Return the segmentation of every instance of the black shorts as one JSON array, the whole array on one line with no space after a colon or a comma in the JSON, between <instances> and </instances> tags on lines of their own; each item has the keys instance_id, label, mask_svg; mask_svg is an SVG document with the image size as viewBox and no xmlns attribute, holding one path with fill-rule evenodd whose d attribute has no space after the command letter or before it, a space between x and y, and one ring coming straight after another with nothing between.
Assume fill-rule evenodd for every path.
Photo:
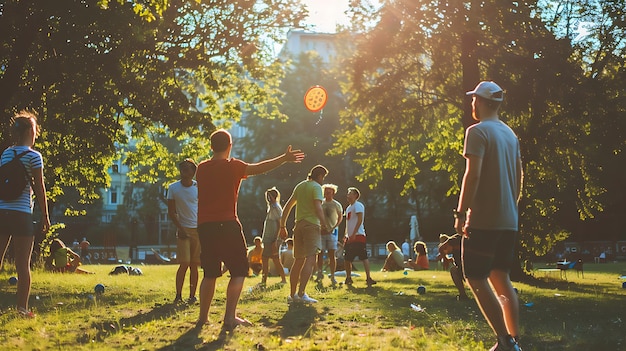
<instances>
[{"instance_id":1,"label":"black shorts","mask_svg":"<svg viewBox=\"0 0 626 351\"><path fill-rule=\"evenodd\" d=\"M366 243L360 242L352 242L350 243L346 243L344 247L344 258L346 261L353 262L358 256L360 260L364 260L368 259L368 255L366 249Z\"/></svg>"},{"instance_id":2,"label":"black shorts","mask_svg":"<svg viewBox=\"0 0 626 351\"><path fill-rule=\"evenodd\" d=\"M20 211L10 210L0 210L0 223L2 223L0 230L0 235L7 236L34 236L34 231L33 218L32 214Z\"/></svg>"},{"instance_id":3,"label":"black shorts","mask_svg":"<svg viewBox=\"0 0 626 351\"><path fill-rule=\"evenodd\" d=\"M248 276L249 266L247 258L247 249L243 232L239 221L226 221L224 222L209 222L203 223L198 226L198 231L201 249L201 256L200 254L201 265L204 271L204 277L211 278L216 278L222 275L221 265L223 261L230 273L231 277L244 277Z\"/></svg>"},{"instance_id":4,"label":"black shorts","mask_svg":"<svg viewBox=\"0 0 626 351\"><path fill-rule=\"evenodd\" d=\"M509 273L515 262L515 249L518 238L518 231L504 230L479 230L468 228L469 238L463 236L462 243L462 265L464 276L470 279L484 279L488 278L492 270L497 270Z\"/></svg>"}]
</instances>

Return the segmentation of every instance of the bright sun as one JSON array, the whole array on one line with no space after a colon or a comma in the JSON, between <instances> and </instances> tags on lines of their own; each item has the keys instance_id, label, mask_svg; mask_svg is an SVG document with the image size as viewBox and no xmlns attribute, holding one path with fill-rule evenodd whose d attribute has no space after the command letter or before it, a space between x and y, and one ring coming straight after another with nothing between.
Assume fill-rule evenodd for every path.
<instances>
[{"instance_id":1,"label":"bright sun","mask_svg":"<svg viewBox=\"0 0 626 351\"><path fill-rule=\"evenodd\" d=\"M345 13L348 8L348 0L300 0L306 5L309 12L309 16L306 21L306 24L311 25L313 31L318 32L332 33L336 32L336 24L346 25L349 23Z\"/></svg>"}]
</instances>

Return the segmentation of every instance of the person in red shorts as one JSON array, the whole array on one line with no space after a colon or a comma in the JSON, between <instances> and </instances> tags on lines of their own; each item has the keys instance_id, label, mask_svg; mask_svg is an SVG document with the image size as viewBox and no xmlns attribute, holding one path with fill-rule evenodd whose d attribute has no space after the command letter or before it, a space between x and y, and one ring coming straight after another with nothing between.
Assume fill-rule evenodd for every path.
<instances>
[{"instance_id":1,"label":"person in red shorts","mask_svg":"<svg viewBox=\"0 0 626 351\"><path fill-rule=\"evenodd\" d=\"M228 268L231 277L226 291L226 305L223 323L223 329L231 330L240 325L250 325L250 322L236 315L236 307L249 269L246 244L241 225L237 215L237 201L240 184L243 179L270 171L287 162L300 162L305 156L300 150L292 150L291 144L283 155L256 163L249 163L230 157L232 146L232 137L226 130L220 129L211 134L210 139L213 156L199 164L196 175L198 187L198 228L201 250L201 264L204 274L200 287L200 312L196 327L202 327L208 320L208 314L215 290L216 279L222 275L222 263Z\"/></svg>"}]
</instances>

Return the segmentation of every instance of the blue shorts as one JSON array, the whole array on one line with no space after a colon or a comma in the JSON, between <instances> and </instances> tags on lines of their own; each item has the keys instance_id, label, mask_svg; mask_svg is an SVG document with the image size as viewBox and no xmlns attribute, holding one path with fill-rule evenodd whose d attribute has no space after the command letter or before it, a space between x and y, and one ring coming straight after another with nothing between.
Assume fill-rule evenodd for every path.
<instances>
[{"instance_id":1,"label":"blue shorts","mask_svg":"<svg viewBox=\"0 0 626 351\"><path fill-rule=\"evenodd\" d=\"M34 231L33 218L32 214L20 211L8 210L0 210L0 223L3 223L0 227L0 236L34 236Z\"/></svg>"},{"instance_id":2,"label":"blue shorts","mask_svg":"<svg viewBox=\"0 0 626 351\"><path fill-rule=\"evenodd\" d=\"M216 278L222 275L221 263L223 262L230 273L231 277L248 277L249 265L247 257L247 248L241 226L238 221L226 221L224 222L206 222L199 225L198 229L201 251L200 257L201 265L204 271L204 277L211 278Z\"/></svg>"},{"instance_id":3,"label":"blue shorts","mask_svg":"<svg viewBox=\"0 0 626 351\"><path fill-rule=\"evenodd\" d=\"M321 235L321 248L322 252L326 250L337 250L338 234L338 228L336 228L329 234Z\"/></svg>"},{"instance_id":4,"label":"blue shorts","mask_svg":"<svg viewBox=\"0 0 626 351\"><path fill-rule=\"evenodd\" d=\"M515 262L515 250L518 237L517 231L505 230L480 230L468 228L469 238L463 236L462 243L462 265L464 276L470 279L484 279L488 278L492 270L497 270L509 273Z\"/></svg>"}]
</instances>

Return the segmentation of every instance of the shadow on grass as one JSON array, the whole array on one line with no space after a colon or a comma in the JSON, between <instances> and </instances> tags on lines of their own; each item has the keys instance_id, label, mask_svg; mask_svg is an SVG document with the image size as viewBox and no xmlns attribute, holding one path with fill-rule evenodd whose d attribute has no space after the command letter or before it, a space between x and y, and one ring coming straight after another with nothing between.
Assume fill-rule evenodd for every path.
<instances>
[{"instance_id":1,"label":"shadow on grass","mask_svg":"<svg viewBox=\"0 0 626 351\"><path fill-rule=\"evenodd\" d=\"M291 304L288 310L285 314L277 323L278 326L282 327L281 334L282 339L295 336L301 336L306 337L314 322L319 318L319 314L317 310L314 306L302 304Z\"/></svg>"},{"instance_id":2,"label":"shadow on grass","mask_svg":"<svg viewBox=\"0 0 626 351\"><path fill-rule=\"evenodd\" d=\"M174 350L195 350L197 345L202 344L202 340L199 336L201 329L194 327L189 330L180 336L175 342L171 344L158 349L159 351ZM226 338L221 338L215 341L222 340L220 345L216 345L215 349L218 349L224 345L225 341L222 339ZM209 348L205 350L212 349Z\"/></svg>"},{"instance_id":3,"label":"shadow on grass","mask_svg":"<svg viewBox=\"0 0 626 351\"><path fill-rule=\"evenodd\" d=\"M97 333L96 340L103 340L109 334L119 332L123 328L135 326L156 320L161 320L170 317L180 311L187 309L189 306L180 304L168 303L166 304L156 304L153 309L145 313L141 313L131 317L123 318L118 321L106 321L99 323L95 323L91 326L98 331Z\"/></svg>"}]
</instances>

